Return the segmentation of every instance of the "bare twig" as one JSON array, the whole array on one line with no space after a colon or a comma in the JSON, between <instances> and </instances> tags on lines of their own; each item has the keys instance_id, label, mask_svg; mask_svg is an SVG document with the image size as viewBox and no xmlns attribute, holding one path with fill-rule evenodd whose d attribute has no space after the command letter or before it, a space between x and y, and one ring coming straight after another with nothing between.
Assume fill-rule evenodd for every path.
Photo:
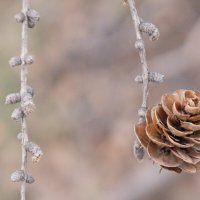
<instances>
[{"instance_id":1,"label":"bare twig","mask_svg":"<svg viewBox=\"0 0 200 200\"><path fill-rule=\"evenodd\" d=\"M133 0L127 0L127 2L129 6L132 18L132 19L134 23L136 34L136 40L135 47L139 52L140 60L142 65L142 69L143 73L142 72L143 84L143 99L141 108L145 109L143 110L146 111L147 109L148 91L148 82L149 84L148 75L149 72L146 57L146 52L144 44L140 30L140 19L138 15L137 10L135 6L135 1ZM138 120L143 121L145 116L146 115L139 115L140 119Z\"/></svg>"},{"instance_id":2,"label":"bare twig","mask_svg":"<svg viewBox=\"0 0 200 200\"><path fill-rule=\"evenodd\" d=\"M143 85L143 97L142 104L138 112L139 119L139 123L145 121L146 112L148 108L148 100L149 86L149 82L162 82L163 80L163 76L161 75L162 74L149 72L146 56L146 53L144 41L142 37L142 32L147 33L152 41L158 39L159 37L159 31L156 26L151 23L148 23L142 22L138 14L134 0L125 0L125 3L128 3L130 10L136 33L136 38L135 47L139 52L140 59L142 66L142 76L137 76L136 78L136 82L144 84ZM134 151L136 156L140 161L144 157L141 155L142 149L141 145L137 140Z\"/></svg>"},{"instance_id":3,"label":"bare twig","mask_svg":"<svg viewBox=\"0 0 200 200\"><path fill-rule=\"evenodd\" d=\"M25 61L26 57L26 56L28 53L28 21L26 13L30 7L30 1L28 0L23 0L22 14L23 13L25 17L25 19L22 24L22 35L21 54L21 58L22 62L21 67L21 90L20 92L21 96L26 92L27 88L27 65ZM21 124L22 142L22 157L21 170L23 170L26 175L27 173L27 152L25 148L25 146L28 141L28 137L26 119L24 115L21 120ZM21 185L21 200L25 200L26 199L25 194L26 196L26 177L25 179ZM22 105L22 100L21 103Z\"/></svg>"},{"instance_id":4,"label":"bare twig","mask_svg":"<svg viewBox=\"0 0 200 200\"><path fill-rule=\"evenodd\" d=\"M6 100L6 104L10 104L21 103L19 107L14 110L11 116L12 120L21 120L21 133L17 135L19 140L20 138L22 149L22 156L21 169L14 172L11 176L11 180L14 182L21 182L21 188L20 192L21 196L21 200L26 200L26 183L30 184L34 182L34 178L27 173L27 159L28 153L31 153L33 158L33 162L37 163L43 154L39 146L34 143L29 142L28 135L26 117L35 110L35 106L33 100L34 93L32 88L27 85L27 81L28 65L32 64L35 61L31 55L28 55L28 28L34 28L40 17L38 12L30 8L30 0L22 0L22 11L15 16L15 18L18 23L22 23L21 47L21 55L17 57L12 57L8 63L13 67L21 65L21 87L20 92L11 94L7 96Z\"/></svg>"}]
</instances>

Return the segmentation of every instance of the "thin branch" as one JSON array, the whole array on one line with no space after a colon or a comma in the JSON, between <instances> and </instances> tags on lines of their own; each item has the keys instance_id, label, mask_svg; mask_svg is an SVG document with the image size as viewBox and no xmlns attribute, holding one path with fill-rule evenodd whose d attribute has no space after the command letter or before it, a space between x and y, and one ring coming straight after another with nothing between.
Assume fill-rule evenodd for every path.
<instances>
[{"instance_id":1,"label":"thin branch","mask_svg":"<svg viewBox=\"0 0 200 200\"><path fill-rule=\"evenodd\" d=\"M139 26L140 26L140 19L138 15L134 0L127 0L130 10L132 18L132 19L134 23L136 34L136 38L137 40L135 44L136 49L138 49L141 63L142 64L142 68L143 86L143 99L141 108L146 112L147 108L148 94L148 83L149 85L148 74L149 73L146 56L146 52L143 39L142 38ZM144 118L145 116L143 115L139 115L140 119L138 120L142 121L146 118Z\"/></svg>"},{"instance_id":2,"label":"thin branch","mask_svg":"<svg viewBox=\"0 0 200 200\"><path fill-rule=\"evenodd\" d=\"M21 182L21 188L20 192L21 196L21 200L26 200L26 183L32 184L34 181L34 177L27 173L27 159L28 153L32 154L32 160L34 163L38 163L43 153L39 146L33 142L29 142L28 135L26 117L32 113L35 109L35 105L33 101L34 93L33 89L29 86L27 84L28 65L33 64L34 60L33 56L28 54L28 28L34 28L37 22L39 21L40 17L39 13L35 10L30 8L30 0L22 0L22 8L21 12L16 14L15 18L18 23L22 23L21 44L21 55L13 57L8 61L11 67L21 66L20 77L21 81L21 85L20 92L14 93L9 94L6 98L5 104L16 104L21 102L20 107L15 108L10 117L14 120L21 120L21 132L16 136L21 142L22 154L21 169L16 171L11 174L11 181L16 182Z\"/></svg>"},{"instance_id":3,"label":"thin branch","mask_svg":"<svg viewBox=\"0 0 200 200\"><path fill-rule=\"evenodd\" d=\"M147 33L150 38L150 40L157 40L159 37L159 31L156 26L151 23L146 23L142 21L138 15L138 14L134 0L125 0L125 1L129 6L136 33L136 37L135 48L139 51L140 61L142 65L142 73L141 77L140 75L136 77L135 81L139 83L142 83L143 87L143 97L142 104L139 110L138 109L139 123L145 122L145 118L148 107L148 102L149 86L149 82L162 82L164 77L164 76L158 73L154 72L149 72L146 55L146 53L144 41L142 37L142 33ZM134 153L136 157L138 160L142 160L144 156L144 152L145 152L142 146L138 140L136 140L134 147Z\"/></svg>"},{"instance_id":4,"label":"thin branch","mask_svg":"<svg viewBox=\"0 0 200 200\"><path fill-rule=\"evenodd\" d=\"M21 67L21 88L20 93L22 97L27 90L27 65L25 61L28 54L28 18L26 14L28 10L30 7L30 1L28 0L23 0L22 14L23 13L25 17L24 23L23 21L22 26L22 34L21 53L21 58L22 62ZM27 127L26 118L24 115L21 120L21 124L22 142L22 157L21 170L23 170L26 176L27 173L27 152L25 146L28 141L28 136ZM26 178L25 176L25 180L21 183L21 200L25 200L26 198ZM21 107L23 102L21 100Z\"/></svg>"}]
</instances>

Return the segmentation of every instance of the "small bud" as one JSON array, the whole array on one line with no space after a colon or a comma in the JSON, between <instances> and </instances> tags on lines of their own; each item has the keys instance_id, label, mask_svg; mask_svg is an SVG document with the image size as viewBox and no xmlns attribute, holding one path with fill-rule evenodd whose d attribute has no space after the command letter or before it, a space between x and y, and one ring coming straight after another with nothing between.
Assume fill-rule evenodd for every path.
<instances>
[{"instance_id":1,"label":"small bud","mask_svg":"<svg viewBox=\"0 0 200 200\"><path fill-rule=\"evenodd\" d=\"M34 112L35 110L35 103L34 105L33 101L27 101L25 102L24 102L22 106L22 110L25 116L27 116Z\"/></svg>"},{"instance_id":2,"label":"small bud","mask_svg":"<svg viewBox=\"0 0 200 200\"><path fill-rule=\"evenodd\" d=\"M13 120L17 120L21 119L24 115L23 111L22 111L21 107L17 108L13 111L13 112L11 116L11 117Z\"/></svg>"},{"instance_id":3,"label":"small bud","mask_svg":"<svg viewBox=\"0 0 200 200\"><path fill-rule=\"evenodd\" d=\"M141 40L137 40L135 43L135 48L139 51L140 51L144 50L144 42Z\"/></svg>"},{"instance_id":4,"label":"small bud","mask_svg":"<svg viewBox=\"0 0 200 200\"><path fill-rule=\"evenodd\" d=\"M18 103L22 100L21 99L20 93L13 93L8 95L7 95L6 99L5 104L13 104Z\"/></svg>"},{"instance_id":5,"label":"small bud","mask_svg":"<svg viewBox=\"0 0 200 200\"><path fill-rule=\"evenodd\" d=\"M9 60L9 64L11 67L15 67L18 66L22 64L21 58L19 57L13 57Z\"/></svg>"},{"instance_id":6,"label":"small bud","mask_svg":"<svg viewBox=\"0 0 200 200\"><path fill-rule=\"evenodd\" d=\"M30 9L27 11L28 23L28 27L30 28L34 28L36 24L40 19L40 15L39 14L36 10L32 9Z\"/></svg>"},{"instance_id":7,"label":"small bud","mask_svg":"<svg viewBox=\"0 0 200 200\"><path fill-rule=\"evenodd\" d=\"M11 181L14 182L20 182L25 180L25 174L23 170L18 170L14 172L11 174Z\"/></svg>"},{"instance_id":8,"label":"small bud","mask_svg":"<svg viewBox=\"0 0 200 200\"><path fill-rule=\"evenodd\" d=\"M145 153L143 146L142 146L138 140L136 140L134 144L134 154L138 161L140 162L144 159Z\"/></svg>"},{"instance_id":9,"label":"small bud","mask_svg":"<svg viewBox=\"0 0 200 200\"><path fill-rule=\"evenodd\" d=\"M25 63L28 64L29 64L29 65L34 63L34 59L32 55L27 55L25 59Z\"/></svg>"},{"instance_id":10,"label":"small bud","mask_svg":"<svg viewBox=\"0 0 200 200\"><path fill-rule=\"evenodd\" d=\"M14 17L18 23L23 23L25 21L25 17L24 13L20 12L21 13L17 13Z\"/></svg>"},{"instance_id":11,"label":"small bud","mask_svg":"<svg viewBox=\"0 0 200 200\"><path fill-rule=\"evenodd\" d=\"M29 93L33 98L34 96L34 91L32 87L31 86L27 86L27 93Z\"/></svg>"},{"instance_id":12,"label":"small bud","mask_svg":"<svg viewBox=\"0 0 200 200\"><path fill-rule=\"evenodd\" d=\"M151 23L147 23L144 22L140 23L139 27L140 31L149 35L151 41L158 40L160 35L158 28L153 24Z\"/></svg>"},{"instance_id":13,"label":"small bud","mask_svg":"<svg viewBox=\"0 0 200 200\"><path fill-rule=\"evenodd\" d=\"M135 81L137 83L143 83L143 77L141 75L137 75L139 76L136 76Z\"/></svg>"},{"instance_id":14,"label":"small bud","mask_svg":"<svg viewBox=\"0 0 200 200\"><path fill-rule=\"evenodd\" d=\"M35 103L34 105L32 97L30 93L25 92L22 96L22 105L21 103L22 110L25 115L26 116L27 116L32 113L35 109Z\"/></svg>"},{"instance_id":15,"label":"small bud","mask_svg":"<svg viewBox=\"0 0 200 200\"><path fill-rule=\"evenodd\" d=\"M34 28L36 24L34 22L30 21L28 21L28 28Z\"/></svg>"},{"instance_id":16,"label":"small bud","mask_svg":"<svg viewBox=\"0 0 200 200\"><path fill-rule=\"evenodd\" d=\"M151 82L160 83L164 81L164 75L161 74L156 72L149 72L148 78L149 82ZM135 82L139 83L143 83L143 79L142 75L138 75L137 77L136 75Z\"/></svg>"},{"instance_id":17,"label":"small bud","mask_svg":"<svg viewBox=\"0 0 200 200\"><path fill-rule=\"evenodd\" d=\"M36 144L32 142L28 142L25 146L26 150L30 153L32 154L32 160L34 163L38 163L40 160L43 154L43 153L40 147Z\"/></svg>"},{"instance_id":18,"label":"small bud","mask_svg":"<svg viewBox=\"0 0 200 200\"><path fill-rule=\"evenodd\" d=\"M17 134L17 138L20 142L22 139L22 133L21 132Z\"/></svg>"},{"instance_id":19,"label":"small bud","mask_svg":"<svg viewBox=\"0 0 200 200\"><path fill-rule=\"evenodd\" d=\"M25 174L26 173L22 170L18 170L14 172L11 174L11 181L14 182L22 182L27 181L25 182L31 184L35 181L34 179L31 175Z\"/></svg>"},{"instance_id":20,"label":"small bud","mask_svg":"<svg viewBox=\"0 0 200 200\"><path fill-rule=\"evenodd\" d=\"M35 179L32 177L34 176L28 175L26 179L26 183L27 183L31 184L35 182Z\"/></svg>"},{"instance_id":21,"label":"small bud","mask_svg":"<svg viewBox=\"0 0 200 200\"><path fill-rule=\"evenodd\" d=\"M164 75L161 74L156 72L150 72L149 75L149 81L151 82L155 82L159 83L164 81Z\"/></svg>"},{"instance_id":22,"label":"small bud","mask_svg":"<svg viewBox=\"0 0 200 200\"><path fill-rule=\"evenodd\" d=\"M144 118L145 118L147 109L146 107L141 107L138 111L138 116Z\"/></svg>"}]
</instances>

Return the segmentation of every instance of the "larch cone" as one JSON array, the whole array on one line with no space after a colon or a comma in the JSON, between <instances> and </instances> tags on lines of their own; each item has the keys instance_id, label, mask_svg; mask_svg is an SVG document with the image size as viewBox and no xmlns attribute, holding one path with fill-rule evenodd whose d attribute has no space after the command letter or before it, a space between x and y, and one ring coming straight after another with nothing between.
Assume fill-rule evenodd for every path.
<instances>
[{"instance_id":1,"label":"larch cone","mask_svg":"<svg viewBox=\"0 0 200 200\"><path fill-rule=\"evenodd\" d=\"M162 168L174 171L180 174L182 171L190 173L195 173L200 170L200 92L191 90L178 90L171 94L164 94L161 99L161 103L155 106L148 110L146 116L146 120L143 122L135 125L135 129L136 135L142 145L146 150L148 154L153 161L161 166Z\"/></svg>"}]
</instances>

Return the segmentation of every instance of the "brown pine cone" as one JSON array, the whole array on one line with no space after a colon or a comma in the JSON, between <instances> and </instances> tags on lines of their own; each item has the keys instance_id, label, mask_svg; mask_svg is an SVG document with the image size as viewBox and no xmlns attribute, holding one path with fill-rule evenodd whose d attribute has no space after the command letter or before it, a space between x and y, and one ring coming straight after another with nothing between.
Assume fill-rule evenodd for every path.
<instances>
[{"instance_id":1,"label":"brown pine cone","mask_svg":"<svg viewBox=\"0 0 200 200\"><path fill-rule=\"evenodd\" d=\"M142 123L135 125L135 129L136 135L143 146L147 150L148 154L153 161L159 164L162 168L174 171L180 173L183 171L193 173L200 171L200 92L196 91L188 90L179 90L171 94L165 94L162 96L161 103L153 107L147 111L146 117L146 121Z\"/></svg>"}]
</instances>

